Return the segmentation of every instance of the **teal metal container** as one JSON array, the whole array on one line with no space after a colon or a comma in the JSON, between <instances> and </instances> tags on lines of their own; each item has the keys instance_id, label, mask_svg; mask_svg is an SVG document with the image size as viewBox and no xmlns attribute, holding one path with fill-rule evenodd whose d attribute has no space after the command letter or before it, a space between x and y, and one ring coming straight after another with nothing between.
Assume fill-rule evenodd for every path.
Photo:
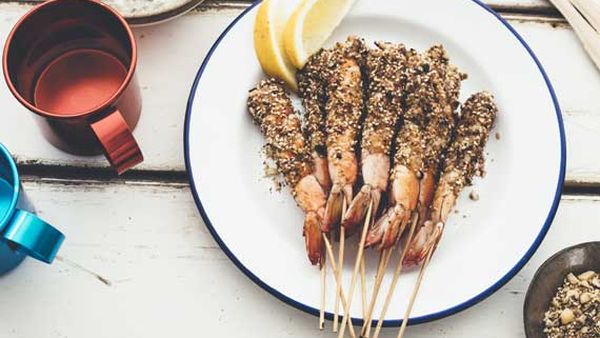
<instances>
[{"instance_id":1,"label":"teal metal container","mask_svg":"<svg viewBox=\"0 0 600 338\"><path fill-rule=\"evenodd\" d=\"M28 256L47 263L52 262L64 239L64 235L58 230L35 215L35 210L23 190L15 162L6 148L0 143L0 276L15 268Z\"/></svg>"}]
</instances>

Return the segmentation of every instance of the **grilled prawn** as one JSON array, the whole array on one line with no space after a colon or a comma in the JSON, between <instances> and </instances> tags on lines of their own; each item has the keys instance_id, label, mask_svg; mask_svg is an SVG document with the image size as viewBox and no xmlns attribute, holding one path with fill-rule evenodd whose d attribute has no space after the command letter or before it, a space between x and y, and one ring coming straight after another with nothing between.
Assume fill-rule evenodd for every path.
<instances>
[{"instance_id":1,"label":"grilled prawn","mask_svg":"<svg viewBox=\"0 0 600 338\"><path fill-rule=\"evenodd\" d=\"M432 89L425 94L431 96L430 102L435 102L435 105L428 107L427 121L424 133L424 144L425 144L423 176L421 180L417 209L419 222L422 223L427 219L429 210L435 190L435 185L439 172L442 158L448 147L458 119L457 109L459 104L458 99L462 80L466 79L467 75L459 71L457 67L449 63L449 58L444 48L440 45L436 45L427 50L426 57L432 70Z\"/></svg>"},{"instance_id":2,"label":"grilled prawn","mask_svg":"<svg viewBox=\"0 0 600 338\"><path fill-rule=\"evenodd\" d=\"M419 264L424 260L430 250L435 250L442 234L444 224L447 220L450 213L455 204L457 198L463 188L470 185L474 176L482 176L484 171L484 156L483 151L496 117L497 111L493 96L485 91L473 95L462 105L461 114L454 138L447 152L441 177L434 195L430 218L419 230L410 243L403 264L407 266Z\"/></svg>"},{"instance_id":3,"label":"grilled prawn","mask_svg":"<svg viewBox=\"0 0 600 338\"><path fill-rule=\"evenodd\" d=\"M366 63L366 70L368 82L367 97L367 111L362 131L361 150L361 167L363 182L363 186L351 202L342 222L342 226L346 227L346 232L351 235L360 224L366 215L368 207L372 204L372 214L374 218L379 207L382 193L387 190L390 166L390 153L394 135L397 130L403 110L401 102L405 79L404 70L410 53L415 54L414 50L407 50L403 44L381 43L376 43L377 48L369 51Z\"/></svg>"},{"instance_id":4,"label":"grilled prawn","mask_svg":"<svg viewBox=\"0 0 600 338\"><path fill-rule=\"evenodd\" d=\"M365 244L367 246L379 245L381 249L387 249L394 245L401 232L401 225L407 222L418 201L419 191L419 174L423 166L423 127L425 120L425 113L419 101L418 91L427 78L430 67L423 62L422 54L415 54L408 58L406 70L406 84L404 90L406 97L405 109L402 124L395 138L394 165L390 173L391 187L389 193L389 207L369 231Z\"/></svg>"},{"instance_id":5,"label":"grilled prawn","mask_svg":"<svg viewBox=\"0 0 600 338\"><path fill-rule=\"evenodd\" d=\"M358 169L356 151L363 107L363 83L361 71L367 50L363 40L355 37L349 37L346 42L337 45L333 49L334 66L327 85L326 122L327 137L326 141L328 166L333 185L327 200L325 215L323 223L323 230L329 232L334 224L338 224L341 219L343 201L349 204L353 196L353 187L356 181Z\"/></svg>"},{"instance_id":6,"label":"grilled prawn","mask_svg":"<svg viewBox=\"0 0 600 338\"><path fill-rule=\"evenodd\" d=\"M322 219L325 211L326 195L313 172L313 162L303 134L299 117L293 108L292 103L285 90L281 81L272 78L260 82L258 86L250 92L248 102L249 112L255 124L259 126L266 140L265 148L267 155L274 160L278 171L284 178L286 183L292 190L293 196L298 205L306 214L304 223L303 232L309 259L313 265L322 263L323 247L321 231Z\"/></svg>"},{"instance_id":7,"label":"grilled prawn","mask_svg":"<svg viewBox=\"0 0 600 338\"><path fill-rule=\"evenodd\" d=\"M388 248L394 245L406 226L413 211L418 211L420 219L425 219L427 211L433 197L436 177L440 159L449 141L456 119L455 110L457 106L460 83L465 77L455 66L449 64L448 56L440 44L432 47L420 56L420 60L415 69L415 75L407 83L406 111L404 115L404 123L396 139L396 151L394 165L391 175L392 184L390 193L391 207L374 226L367 240L367 245L380 244L381 248Z\"/></svg>"},{"instance_id":8,"label":"grilled prawn","mask_svg":"<svg viewBox=\"0 0 600 338\"><path fill-rule=\"evenodd\" d=\"M297 79L299 92L305 111L304 115L305 119L305 132L313 160L315 170L314 174L326 192L328 192L331 186L331 180L328 167L326 141L326 132L325 128L326 116L325 106L327 98L326 94L327 82L331 74L332 68L332 52L329 50L322 49L310 57L304 67L297 72Z\"/></svg>"}]
</instances>

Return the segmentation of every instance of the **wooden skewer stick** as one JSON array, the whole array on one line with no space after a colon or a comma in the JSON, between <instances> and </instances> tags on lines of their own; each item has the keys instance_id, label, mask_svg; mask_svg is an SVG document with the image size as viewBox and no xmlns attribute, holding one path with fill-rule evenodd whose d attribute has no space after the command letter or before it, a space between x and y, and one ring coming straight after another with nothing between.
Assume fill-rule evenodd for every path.
<instances>
[{"instance_id":1,"label":"wooden skewer stick","mask_svg":"<svg viewBox=\"0 0 600 338\"><path fill-rule=\"evenodd\" d=\"M369 206L363 227L360 240L356 259L352 276L350 286L348 293L349 298L347 303L344 307L344 314L340 330L337 338L344 338L345 328L346 324L350 315L350 308L352 303L357 276L359 271L360 265L364 251L364 245L366 238L367 233L373 207L372 201Z\"/></svg>"},{"instance_id":2,"label":"wooden skewer stick","mask_svg":"<svg viewBox=\"0 0 600 338\"><path fill-rule=\"evenodd\" d=\"M367 301L366 278L366 267L365 256L363 255L361 266L361 286L362 300L363 318L363 322L365 321L368 316L368 305ZM371 211L371 216L372 216L369 220L369 225L368 223L369 230L374 223L376 215L377 207L375 205L375 212ZM363 328L365 324L363 324ZM362 331L361 336L362 338ZM380 258L381 260L381 255Z\"/></svg>"},{"instance_id":3,"label":"wooden skewer stick","mask_svg":"<svg viewBox=\"0 0 600 338\"><path fill-rule=\"evenodd\" d=\"M401 252L400 259L396 268L387 294L385 298L384 304L380 314L373 338L377 338L380 332L389 306L398 281L403 267L403 261L414 233L418 219L418 213L414 212L407 240Z\"/></svg>"},{"instance_id":4,"label":"wooden skewer stick","mask_svg":"<svg viewBox=\"0 0 600 338\"><path fill-rule=\"evenodd\" d=\"M338 332L339 319L339 315L340 295L342 291L342 280L341 275L343 271L344 258L345 244L345 228L340 225L340 232L338 252L338 267L337 272L339 279L336 289L336 296L334 313L333 332ZM346 200L344 196L342 207L342 215L344 215L346 211Z\"/></svg>"},{"instance_id":5,"label":"wooden skewer stick","mask_svg":"<svg viewBox=\"0 0 600 338\"><path fill-rule=\"evenodd\" d=\"M363 330L366 323L367 318L369 317L368 312L369 314L370 301L368 304L367 302L366 279L366 267L365 258L363 254L361 265L361 288L362 298L363 320ZM372 211L372 216L369 221L369 230L375 221L377 206L375 206L375 212ZM381 264L381 260L382 256L380 254L380 263L378 264L378 268L377 273L379 273L379 264ZM361 330L361 337L363 336L363 332ZM378 276L376 273L376 277Z\"/></svg>"},{"instance_id":6,"label":"wooden skewer stick","mask_svg":"<svg viewBox=\"0 0 600 338\"><path fill-rule=\"evenodd\" d=\"M363 318L366 318L367 304L366 283L365 259L364 254L361 261L360 269L361 277L361 298L362 302Z\"/></svg>"},{"instance_id":7,"label":"wooden skewer stick","mask_svg":"<svg viewBox=\"0 0 600 338\"><path fill-rule=\"evenodd\" d=\"M600 27L592 27L593 24L599 21L595 15L590 16L589 11L592 6L582 6L583 1L563 0L549 0L563 15L571 25L581 41L585 49L596 66L596 67L600 69L600 35L596 30ZM582 12L584 16L588 13L586 17L582 16ZM590 0L586 0L586 2L591 2Z\"/></svg>"},{"instance_id":8,"label":"wooden skewer stick","mask_svg":"<svg viewBox=\"0 0 600 338\"><path fill-rule=\"evenodd\" d=\"M596 0L569 0L573 5L585 18L596 31L600 28L600 3Z\"/></svg>"},{"instance_id":9,"label":"wooden skewer stick","mask_svg":"<svg viewBox=\"0 0 600 338\"><path fill-rule=\"evenodd\" d=\"M380 276L383 263L385 259L385 256L389 250L385 249L380 251L378 263L376 272L374 277L375 277L374 285L372 290L368 308L365 316L364 317L363 325L361 329L361 337L368 338L368 333L372 324L370 323L374 306L374 300L377 296L378 290L379 288L378 283L380 283Z\"/></svg>"},{"instance_id":10,"label":"wooden skewer stick","mask_svg":"<svg viewBox=\"0 0 600 338\"><path fill-rule=\"evenodd\" d=\"M390 258L393 251L394 247L388 248L390 249L385 249L381 252L378 267L375 278L375 283L372 292L368 310L365 319L361 333L361 337L369 338L372 325L372 318L374 310L379 294L380 289L382 284L387 266Z\"/></svg>"},{"instance_id":11,"label":"wooden skewer stick","mask_svg":"<svg viewBox=\"0 0 600 338\"><path fill-rule=\"evenodd\" d=\"M429 250L426 258L420 270L416 283L414 287L410 298L409 303L404 315L401 327L397 336L397 338L402 338L406 329L408 321L408 318L411 312L413 306L421 284L424 274L426 268L431 258L435 246L432 246Z\"/></svg>"},{"instance_id":12,"label":"wooden skewer stick","mask_svg":"<svg viewBox=\"0 0 600 338\"><path fill-rule=\"evenodd\" d=\"M340 275L337 273L337 269L333 252L332 246L329 240L325 234L323 234L326 250L329 260L331 269L334 276L337 284L341 283ZM353 325L350 319L348 323L350 335L353 338L357 337L356 336ZM342 306L345 306L346 302L346 298L342 290L340 297Z\"/></svg>"},{"instance_id":13,"label":"wooden skewer stick","mask_svg":"<svg viewBox=\"0 0 600 338\"><path fill-rule=\"evenodd\" d=\"M327 275L326 271L327 266L326 261L326 255L322 257L321 268L321 300L319 318L319 329L324 331L325 323L324 311L326 304L326 283Z\"/></svg>"}]
</instances>

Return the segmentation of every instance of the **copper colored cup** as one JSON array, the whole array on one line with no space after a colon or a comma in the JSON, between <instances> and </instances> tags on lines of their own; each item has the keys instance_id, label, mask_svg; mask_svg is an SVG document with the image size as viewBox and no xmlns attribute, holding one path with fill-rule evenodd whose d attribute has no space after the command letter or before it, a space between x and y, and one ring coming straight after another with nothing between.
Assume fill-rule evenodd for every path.
<instances>
[{"instance_id":1,"label":"copper colored cup","mask_svg":"<svg viewBox=\"0 0 600 338\"><path fill-rule=\"evenodd\" d=\"M93 155L104 153L113 167L120 174L143 161L142 153L132 133L140 117L141 109L140 89L135 76L137 49L133 33L123 18L111 8L98 2L89 0L51 0L38 5L21 18L8 36L3 55L3 67L5 79L12 93L26 108L35 113L43 134L51 144L67 152L79 155Z\"/></svg>"}]
</instances>

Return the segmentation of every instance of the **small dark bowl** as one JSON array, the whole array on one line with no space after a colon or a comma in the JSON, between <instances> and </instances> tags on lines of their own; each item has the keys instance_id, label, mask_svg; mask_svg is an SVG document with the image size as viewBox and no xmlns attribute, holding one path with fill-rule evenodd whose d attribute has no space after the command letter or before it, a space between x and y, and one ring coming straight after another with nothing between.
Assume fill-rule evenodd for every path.
<instances>
[{"instance_id":1,"label":"small dark bowl","mask_svg":"<svg viewBox=\"0 0 600 338\"><path fill-rule=\"evenodd\" d=\"M528 338L536 338L546 337L543 333L544 325L543 321L544 315L550 305L550 303L556 292L558 287L562 285L565 277L568 273L572 272L576 275L589 270L600 272L600 242L589 242L573 246L562 250L555 254L543 263L534 276L526 295L524 306L524 317L525 333Z\"/></svg>"}]
</instances>

